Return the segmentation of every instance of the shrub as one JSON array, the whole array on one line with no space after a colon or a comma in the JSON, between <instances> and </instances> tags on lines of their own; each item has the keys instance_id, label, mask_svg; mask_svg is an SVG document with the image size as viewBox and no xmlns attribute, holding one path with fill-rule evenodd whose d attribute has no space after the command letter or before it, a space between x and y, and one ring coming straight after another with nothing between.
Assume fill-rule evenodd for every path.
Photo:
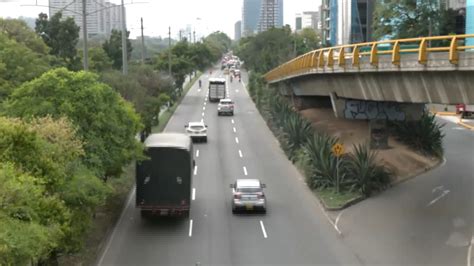
<instances>
[{"instance_id":1,"label":"shrub","mask_svg":"<svg viewBox=\"0 0 474 266\"><path fill-rule=\"evenodd\" d=\"M445 135L442 131L444 124L440 124L436 121L436 117L428 112L424 112L420 120L418 121L411 121L395 122L391 123L394 132L400 140L408 145L412 146L413 149L418 150L426 154L432 155L441 158L444 153L442 142Z\"/></svg>"},{"instance_id":2,"label":"shrub","mask_svg":"<svg viewBox=\"0 0 474 266\"><path fill-rule=\"evenodd\" d=\"M371 151L368 144L360 144L358 145L354 145L353 153L348 156L348 161L346 169L348 177L353 183L352 188L358 189L362 194L368 197L375 191L385 188L390 184L390 180L391 172L385 167L376 164L376 152Z\"/></svg>"}]
</instances>

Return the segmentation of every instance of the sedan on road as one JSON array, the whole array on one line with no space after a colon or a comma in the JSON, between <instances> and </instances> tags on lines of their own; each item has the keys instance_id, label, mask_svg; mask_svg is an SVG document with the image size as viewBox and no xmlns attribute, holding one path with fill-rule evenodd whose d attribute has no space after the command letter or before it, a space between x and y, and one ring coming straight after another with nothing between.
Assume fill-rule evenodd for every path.
<instances>
[{"instance_id":1,"label":"sedan on road","mask_svg":"<svg viewBox=\"0 0 474 266\"><path fill-rule=\"evenodd\" d=\"M191 137L192 140L207 142L207 125L204 124L204 122L190 122L186 125L185 126L186 130L186 134Z\"/></svg>"},{"instance_id":2,"label":"sedan on road","mask_svg":"<svg viewBox=\"0 0 474 266\"><path fill-rule=\"evenodd\" d=\"M230 99L221 99L219 102L217 109L218 113L218 117L219 116L222 114L227 114L233 116L234 114L234 102Z\"/></svg>"},{"instance_id":3,"label":"sedan on road","mask_svg":"<svg viewBox=\"0 0 474 266\"><path fill-rule=\"evenodd\" d=\"M243 211L257 211L259 210L266 214L266 198L263 189L267 186L261 183L259 179L237 179L234 184L229 185L232 189L232 212L235 213L240 210Z\"/></svg>"}]
</instances>

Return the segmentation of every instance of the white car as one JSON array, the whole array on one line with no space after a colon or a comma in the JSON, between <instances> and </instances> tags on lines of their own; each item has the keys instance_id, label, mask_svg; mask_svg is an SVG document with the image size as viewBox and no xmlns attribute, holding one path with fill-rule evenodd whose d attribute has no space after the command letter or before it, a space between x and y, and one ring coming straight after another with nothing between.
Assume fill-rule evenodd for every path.
<instances>
[{"instance_id":1,"label":"white car","mask_svg":"<svg viewBox=\"0 0 474 266\"><path fill-rule=\"evenodd\" d=\"M220 100L217 108L218 114L219 117L222 114L234 115L234 102L230 99L226 98L228 99L222 99Z\"/></svg>"},{"instance_id":2,"label":"white car","mask_svg":"<svg viewBox=\"0 0 474 266\"><path fill-rule=\"evenodd\" d=\"M198 141L198 140L202 141L207 142L207 125L204 124L204 122L190 122L186 125L185 126L186 130L186 134L189 136L194 140Z\"/></svg>"}]
</instances>

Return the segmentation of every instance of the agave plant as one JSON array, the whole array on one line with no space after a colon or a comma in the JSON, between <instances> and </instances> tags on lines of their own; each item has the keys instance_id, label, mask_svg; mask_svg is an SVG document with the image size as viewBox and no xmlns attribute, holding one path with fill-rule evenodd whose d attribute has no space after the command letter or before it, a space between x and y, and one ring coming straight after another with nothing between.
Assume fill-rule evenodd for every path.
<instances>
[{"instance_id":1,"label":"agave plant","mask_svg":"<svg viewBox=\"0 0 474 266\"><path fill-rule=\"evenodd\" d=\"M436 120L435 116L425 111L419 121L408 121L392 123L394 130L394 132L402 142L412 146L414 149L422 151L423 153L433 155L439 158L443 156L444 151L442 143L445 135L442 131L444 124L439 124Z\"/></svg>"},{"instance_id":2,"label":"agave plant","mask_svg":"<svg viewBox=\"0 0 474 266\"><path fill-rule=\"evenodd\" d=\"M292 113L283 120L283 129L285 138L287 142L287 147L290 159L293 160L296 152L299 149L309 140L313 133L311 125L309 121L303 118L297 113Z\"/></svg>"},{"instance_id":3,"label":"agave plant","mask_svg":"<svg viewBox=\"0 0 474 266\"><path fill-rule=\"evenodd\" d=\"M349 155L349 159L347 165L348 176L350 181L353 182L352 187L359 190L364 196L370 196L373 191L381 190L389 185L391 173L386 167L377 165L376 160L376 152L371 151L368 144L364 144L354 145L353 153Z\"/></svg>"},{"instance_id":4,"label":"agave plant","mask_svg":"<svg viewBox=\"0 0 474 266\"><path fill-rule=\"evenodd\" d=\"M348 181L346 178L346 161L345 157L337 159L332 153L331 147L338 142L337 138L324 135L315 135L312 139L311 137L304 146L304 150L308 157L311 168L311 175L307 177L310 187L314 189L319 188L327 188L332 187L339 191L348 186Z\"/></svg>"}]
</instances>

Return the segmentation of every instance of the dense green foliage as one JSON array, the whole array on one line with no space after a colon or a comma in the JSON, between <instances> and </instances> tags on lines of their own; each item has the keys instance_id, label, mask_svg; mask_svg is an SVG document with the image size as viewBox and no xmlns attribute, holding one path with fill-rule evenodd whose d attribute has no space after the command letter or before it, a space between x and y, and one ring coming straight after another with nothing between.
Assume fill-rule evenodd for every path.
<instances>
[{"instance_id":1,"label":"dense green foliage","mask_svg":"<svg viewBox=\"0 0 474 266\"><path fill-rule=\"evenodd\" d=\"M25 83L13 92L9 100L5 102L4 107L7 115L25 118L50 115L54 117L67 116L78 128L78 134L85 142L84 147L86 154L84 160L85 164L95 170L98 175L106 177L120 174L123 166L129 162L137 155L139 147L134 137L140 131L141 127L138 117L130 104L126 102L111 88L105 84L98 82L98 77L92 73L80 72L76 73L63 69L55 69L32 81Z\"/></svg>"},{"instance_id":2,"label":"dense green foliage","mask_svg":"<svg viewBox=\"0 0 474 266\"><path fill-rule=\"evenodd\" d=\"M401 0L390 0L386 1L377 1L375 10L373 23L374 35L374 39L388 38L392 39L407 38L430 36L445 35L456 33L456 20L457 12L451 9L440 7L438 1Z\"/></svg>"},{"instance_id":3,"label":"dense green foliage","mask_svg":"<svg viewBox=\"0 0 474 266\"><path fill-rule=\"evenodd\" d=\"M439 124L436 120L436 116L425 111L419 121L414 121L392 122L391 125L395 135L403 142L407 144L414 149L421 151L426 154L435 156L440 158L444 155L443 143L443 139L445 135L442 131L444 124Z\"/></svg>"},{"instance_id":4,"label":"dense green foliage","mask_svg":"<svg viewBox=\"0 0 474 266\"><path fill-rule=\"evenodd\" d=\"M83 236L89 225L95 207L103 203L109 190L97 177L82 164L81 159L84 154L82 143L79 139L73 126L66 118L60 118L56 120L49 117L34 119L29 122L24 122L18 119L0 118L0 181L2 185L0 189L0 225L0 264L26 264L26 262L46 260L58 253L74 251L81 247Z\"/></svg>"},{"instance_id":5,"label":"dense green foliage","mask_svg":"<svg viewBox=\"0 0 474 266\"><path fill-rule=\"evenodd\" d=\"M67 67L71 70L79 70L81 67L76 47L79 39L79 32L80 28L75 23L73 17L63 18L61 12L56 12L49 20L47 15L43 13L39 13L39 17L36 21L36 25L35 30L38 35L42 37L44 41L50 48L50 53L60 59L61 59L63 65Z\"/></svg>"},{"instance_id":6,"label":"dense green foliage","mask_svg":"<svg viewBox=\"0 0 474 266\"><path fill-rule=\"evenodd\" d=\"M122 69L123 56L122 53L122 32L117 30L112 30L111 36L110 36L109 40L105 41L105 42L102 47L105 52L109 57L112 60L113 64L112 64L115 69ZM133 48L131 43L129 39L128 39L130 32L127 32L127 59L129 60L131 56L131 53Z\"/></svg>"}]
</instances>

